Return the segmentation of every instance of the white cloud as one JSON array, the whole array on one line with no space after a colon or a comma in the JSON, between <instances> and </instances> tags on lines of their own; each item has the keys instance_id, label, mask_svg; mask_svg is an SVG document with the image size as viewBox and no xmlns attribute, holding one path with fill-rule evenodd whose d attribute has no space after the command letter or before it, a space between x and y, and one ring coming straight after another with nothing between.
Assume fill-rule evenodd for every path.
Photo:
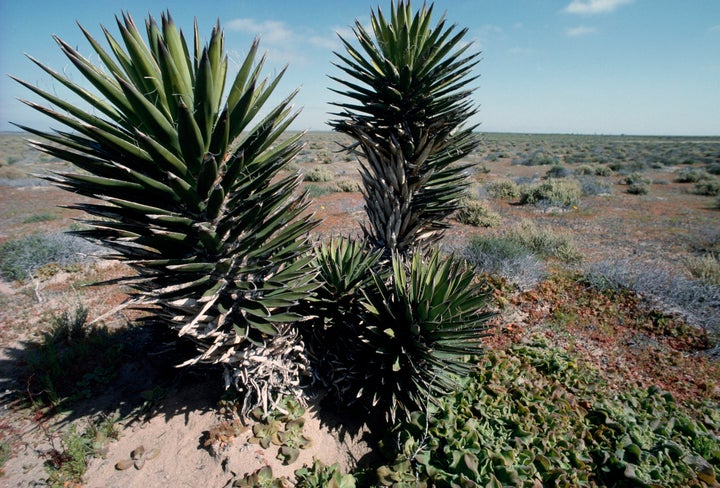
<instances>
[{"instance_id":1,"label":"white cloud","mask_svg":"<svg viewBox=\"0 0 720 488\"><path fill-rule=\"evenodd\" d=\"M594 33L598 30L594 27L592 27L582 25L566 29L566 35L570 37L575 37L582 36Z\"/></svg>"},{"instance_id":2,"label":"white cloud","mask_svg":"<svg viewBox=\"0 0 720 488\"><path fill-rule=\"evenodd\" d=\"M566 12L576 14L594 14L611 12L623 5L632 3L635 0L572 0L570 4L563 10Z\"/></svg>"},{"instance_id":3,"label":"white cloud","mask_svg":"<svg viewBox=\"0 0 720 488\"><path fill-rule=\"evenodd\" d=\"M710 27L709 30L711 32L720 32L720 24Z\"/></svg>"},{"instance_id":4,"label":"white cloud","mask_svg":"<svg viewBox=\"0 0 720 488\"><path fill-rule=\"evenodd\" d=\"M292 42L295 37L295 35L291 29L287 27L285 23L279 21L269 20L259 22L253 19L245 18L238 18L230 21L225 25L226 29L238 31L260 36L262 41L271 44L282 44Z\"/></svg>"}]
</instances>

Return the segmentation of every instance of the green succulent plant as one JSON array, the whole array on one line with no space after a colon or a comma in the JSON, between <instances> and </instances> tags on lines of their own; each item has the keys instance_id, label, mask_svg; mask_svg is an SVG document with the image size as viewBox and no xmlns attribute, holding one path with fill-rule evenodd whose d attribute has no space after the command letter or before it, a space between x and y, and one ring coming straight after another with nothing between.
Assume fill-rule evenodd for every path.
<instances>
[{"instance_id":1,"label":"green succulent plant","mask_svg":"<svg viewBox=\"0 0 720 488\"><path fill-rule=\"evenodd\" d=\"M410 2L392 1L388 20L379 9L371 13L372 32L368 32L357 20L354 29L358 47L341 38L347 54L335 53L340 60L336 65L348 78L330 77L345 88L332 90L350 100L334 104L341 109L331 124L334 130L351 136L354 142L347 150L361 156L361 174L368 224L364 231L371 244L386 251L386 257L395 252L408 255L417 246L426 246L440 239L448 225L444 220L458 208L467 184L465 171L470 164L457 163L479 145L478 137L466 123L477 111L471 99L472 90L467 86L476 78L470 75L478 60L479 53L466 54L471 44L464 41L467 28L455 32L455 26L447 26L444 16L432 27L433 6L422 6L414 15Z\"/></svg>"},{"instance_id":2,"label":"green succulent plant","mask_svg":"<svg viewBox=\"0 0 720 488\"><path fill-rule=\"evenodd\" d=\"M392 272L388 280L373 272L374 286L365 291L362 333L360 337L359 369L363 372L347 389L355 392L356 401L376 411L384 413L387 419L394 420L399 410L404 416L414 410L423 409L437 397L453 390L458 386L458 378L468 374L474 367L466 358L483 353L480 341L483 332L489 328L487 321L493 315L484 310L491 292L484 282L478 281L473 271L460 259L454 256L441 257L440 252L436 250L426 255L415 253L409 262L396 253L392 259Z\"/></svg>"},{"instance_id":3,"label":"green succulent plant","mask_svg":"<svg viewBox=\"0 0 720 488\"><path fill-rule=\"evenodd\" d=\"M117 281L132 288L132 305L152 312L145 321L161 323L196 342L199 354L183 364L218 363L226 366L226 382L253 397L244 411L292 392L306 365L293 325L297 317L292 308L314 288L307 233L316 223L306 212L307 199L296 193L302 179L299 174L278 174L301 149L300 134L282 140L278 139L298 113L292 110L293 92L260 119L259 115L285 71L272 78L261 78L265 56L257 60L258 40L253 43L233 80L226 86L228 63L219 23L203 47L197 25L190 46L167 12L158 24L151 16L146 22L146 42L129 14L117 19L120 40L103 27L109 50L80 27L100 62L97 66L61 39L55 38L62 51L94 91L30 57L43 70L91 107L87 110L26 81L16 80L55 108L25 100L28 105L67 127L68 131L45 131L19 126L44 140L31 142L35 148L73 164L83 172L57 173L47 178L59 187L95 200L72 206L90 214L89 229L74 232L115 250L115 258L127 262L137 273ZM254 389L247 387L247 368L258 354L271 356L290 371L281 381L267 383L278 371L253 371Z\"/></svg>"},{"instance_id":4,"label":"green succulent plant","mask_svg":"<svg viewBox=\"0 0 720 488\"><path fill-rule=\"evenodd\" d=\"M355 488L356 484L356 478L351 474L347 474L343 475L339 464L335 463L328 466L319 460L315 459L311 467L305 466L295 471L296 483L297 488Z\"/></svg>"},{"instance_id":5,"label":"green succulent plant","mask_svg":"<svg viewBox=\"0 0 720 488\"><path fill-rule=\"evenodd\" d=\"M363 292L373 284L372 271L378 268L382 253L371 249L362 241L345 238L336 238L326 243L321 243L315 250L315 258L318 271L317 280L319 284L312 302L308 303L308 315L317 316L313 327L309 331L308 347L314 376L330 393L343 403L345 399L348 385L360 379L364 375L358 354L362 354L362 350L357 341L362 329L361 321Z\"/></svg>"}]
</instances>

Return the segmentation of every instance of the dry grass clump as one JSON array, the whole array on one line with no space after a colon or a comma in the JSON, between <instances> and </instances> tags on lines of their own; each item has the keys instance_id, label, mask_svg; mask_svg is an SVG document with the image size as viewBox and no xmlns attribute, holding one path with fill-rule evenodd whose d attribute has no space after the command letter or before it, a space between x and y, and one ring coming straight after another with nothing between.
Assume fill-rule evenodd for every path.
<instances>
[{"instance_id":1,"label":"dry grass clump","mask_svg":"<svg viewBox=\"0 0 720 488\"><path fill-rule=\"evenodd\" d=\"M531 289L544 279L546 274L545 265L539 257L524 246L506 237L495 237L475 236L469 242L462 253L465 258L476 267L479 273L489 275L498 276L522 290Z\"/></svg>"},{"instance_id":2,"label":"dry grass clump","mask_svg":"<svg viewBox=\"0 0 720 488\"><path fill-rule=\"evenodd\" d=\"M501 224L502 219L498 213L492 210L488 203L480 200L466 199L463 203L464 206L456 213L455 218L463 224L478 227L495 227Z\"/></svg>"},{"instance_id":3,"label":"dry grass clump","mask_svg":"<svg viewBox=\"0 0 720 488\"><path fill-rule=\"evenodd\" d=\"M511 227L505 234L507 238L525 247L531 251L543 257L554 258L566 263L577 263L582 261L582 254L569 233L546 227L542 228L538 226L529 220L524 220L519 223Z\"/></svg>"},{"instance_id":4,"label":"dry grass clump","mask_svg":"<svg viewBox=\"0 0 720 488\"><path fill-rule=\"evenodd\" d=\"M720 259L719 255L708 254L701 256L696 256L690 257L685 260L685 265L686 267L693 277L707 284L711 285L720 286Z\"/></svg>"}]
</instances>

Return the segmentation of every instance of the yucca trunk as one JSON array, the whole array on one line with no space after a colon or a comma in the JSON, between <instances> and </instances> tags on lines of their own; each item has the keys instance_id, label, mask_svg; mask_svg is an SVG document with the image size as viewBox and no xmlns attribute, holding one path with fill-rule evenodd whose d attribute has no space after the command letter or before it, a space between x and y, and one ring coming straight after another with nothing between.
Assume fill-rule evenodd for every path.
<instances>
[{"instance_id":1,"label":"yucca trunk","mask_svg":"<svg viewBox=\"0 0 720 488\"><path fill-rule=\"evenodd\" d=\"M306 363L291 323L298 318L292 308L314 288L306 235L315 223L308 215L306 198L298 192L301 179L297 173L281 173L301 148L301 134L280 138L297 114L291 107L292 93L258 121L257 116L282 76L261 79L264 57L256 62L258 40L254 42L224 97L228 66L220 24L214 28L207 44L202 47L196 23L191 47L167 13L159 26L151 16L146 23L147 44L129 15L116 20L122 38L118 41L103 27L109 51L81 28L103 66L96 66L65 42L56 38L61 50L94 89L95 93L32 58L35 63L92 107L88 111L29 83L16 80L58 109L25 102L71 130L48 132L20 126L46 141L31 143L40 150L70 162L84 172L56 174L47 178L58 186L96 200L74 206L92 216L77 234L108 246L138 273L118 281L132 288L132 304L152 312L147 320L164 324L198 344L198 355L185 363L219 363L226 366L226 381L253 396L247 408L295 390ZM247 382L248 360L265 354L283 373L265 372L266 377L254 377L252 388ZM289 376L292 381L280 382L277 378Z\"/></svg>"}]
</instances>

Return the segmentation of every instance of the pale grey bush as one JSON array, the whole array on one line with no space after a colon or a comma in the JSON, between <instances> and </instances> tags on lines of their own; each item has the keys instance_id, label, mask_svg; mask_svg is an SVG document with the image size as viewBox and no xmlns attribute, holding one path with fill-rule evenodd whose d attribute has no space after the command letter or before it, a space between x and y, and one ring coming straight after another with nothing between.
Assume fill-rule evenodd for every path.
<instances>
[{"instance_id":1,"label":"pale grey bush","mask_svg":"<svg viewBox=\"0 0 720 488\"><path fill-rule=\"evenodd\" d=\"M720 347L720 286L704 283L700 280L686 278L674 271L629 260L606 261L590 265L588 276L592 282L601 287L622 287L633 290L641 295L660 311L679 314L688 324L705 329L719 341L715 348Z\"/></svg>"}]
</instances>

